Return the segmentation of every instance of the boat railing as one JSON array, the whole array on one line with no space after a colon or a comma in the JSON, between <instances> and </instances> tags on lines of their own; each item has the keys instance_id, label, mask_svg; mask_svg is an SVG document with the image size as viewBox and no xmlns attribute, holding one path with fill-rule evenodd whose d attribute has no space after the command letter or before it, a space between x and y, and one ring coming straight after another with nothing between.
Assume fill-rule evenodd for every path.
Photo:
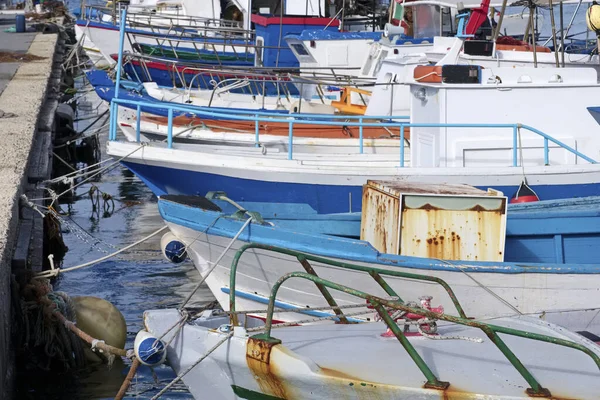
<instances>
[{"instance_id":1,"label":"boat railing","mask_svg":"<svg viewBox=\"0 0 600 400\"><path fill-rule=\"evenodd\" d=\"M244 87L236 87L236 93L246 94L259 97L272 96L276 93L277 97L284 97L290 102L298 93L298 89L302 90L304 84L315 85L315 91L321 103L325 103L328 92L338 91L343 87L349 87L358 88L363 87L370 88L377 84L374 78L357 78L351 75L340 74L329 68L304 72L301 68L291 68L267 69L258 67L244 68L237 67L219 68L215 66L192 66L176 61L165 60L158 57L145 56L129 53L125 53L123 59L123 66L131 64L131 77L141 83L153 81L149 69L148 63L157 62L167 67L173 88L180 87L186 92L183 96L190 100L192 90L209 90L222 92L223 85L237 83L234 81L244 82ZM141 69L138 73L136 65Z\"/></svg>"},{"instance_id":2,"label":"boat railing","mask_svg":"<svg viewBox=\"0 0 600 400\"><path fill-rule=\"evenodd\" d=\"M306 272L291 272L284 275L273 284L269 298L264 333L251 336L253 341L263 342L265 349L283 342L271 335L273 320L279 290L289 279L303 279L314 283L327 302L336 313L340 323L348 323L329 290L333 290L361 299L374 308L385 324L394 335L427 380L423 388L441 390L445 390L452 384L439 379L416 349L391 315L391 311L399 311L417 315L429 321L443 321L479 329L485 334L531 387L526 389L528 396L549 398L553 396L547 387L542 386L520 359L509 347L499 334L518 337L573 349L582 352L591 358L600 371L600 357L593 351L580 343L547 335L503 326L467 318L454 293L447 283L441 279L430 276L356 265L340 262L286 249L250 243L244 246L237 251L232 263L230 275L230 306L232 325L238 326L235 311L235 280L239 261L243 253L250 249L257 249L274 252L294 257L298 260ZM459 312L459 316L438 313L424 308L407 305L389 285L385 280L386 275L414 281L434 282L443 286ZM309 260L334 267L363 272L371 276L393 299L388 299L372 295L363 291L333 282L319 277L310 264Z\"/></svg>"},{"instance_id":3,"label":"boat railing","mask_svg":"<svg viewBox=\"0 0 600 400\"><path fill-rule=\"evenodd\" d=\"M127 31L127 38L133 51L138 54L159 56L168 59L184 60L190 62L210 62L226 67L227 63L236 62L242 62L254 65L257 48L254 38L242 35L228 34L219 34L219 36L199 35L190 36L189 32L183 35L168 35L150 32L137 32Z\"/></svg>"},{"instance_id":4,"label":"boat railing","mask_svg":"<svg viewBox=\"0 0 600 400\"><path fill-rule=\"evenodd\" d=\"M533 127L518 123L415 123L411 123L408 116L343 115L290 113L285 115L261 111L237 109L233 112L172 103L164 103L158 104L145 101L136 101L125 99L120 99L116 95L111 104L111 115L117 116L118 106L126 106L137 110L137 122L136 133L138 142L141 136L140 129L141 112L155 112L159 110L166 110L168 119L167 146L172 149L173 141L173 118L176 113L184 114L191 117L252 122L255 128L255 145L260 147L260 126L266 124L280 123L288 126L288 159L293 160L294 127L324 125L351 128L358 128L359 153L364 154L364 128L383 128L390 134L389 138L396 137L400 139L400 167L405 167L405 149L406 129L419 128L427 128L490 129L507 130L512 132L512 167L519 167L520 131L527 131L543 138L544 165L550 165L549 155L550 143L554 144L581 159L595 165L596 161L564 143ZM116 140L117 124L116 118L112 118L110 140Z\"/></svg>"},{"instance_id":5,"label":"boat railing","mask_svg":"<svg viewBox=\"0 0 600 400\"><path fill-rule=\"evenodd\" d=\"M187 15L159 12L137 11L133 12L129 11L126 18L126 23L131 26L135 25L172 26L183 26L185 27L225 29L242 30L238 21L234 21L214 18L191 16ZM81 18L99 22L107 22L102 16L108 16L110 20L119 25L118 16L124 7L121 3L115 2L115 8L97 5L84 5L82 11Z\"/></svg>"},{"instance_id":6,"label":"boat railing","mask_svg":"<svg viewBox=\"0 0 600 400\"><path fill-rule=\"evenodd\" d=\"M155 17L155 21L150 22L140 19L128 20L127 25L132 29L143 30L153 34L187 37L191 37L197 39L205 37L218 38L225 38L230 37L234 39L245 38L249 40L254 40L255 35L253 31L248 31L236 26L231 27L229 26L224 27L212 25L208 22L205 24L198 23L198 24L191 23L187 24L188 21L179 21L176 19L171 20L167 19L161 22L157 22L159 17Z\"/></svg>"},{"instance_id":7,"label":"boat railing","mask_svg":"<svg viewBox=\"0 0 600 400\"><path fill-rule=\"evenodd\" d=\"M311 68L291 67L268 68L257 66L237 66L231 65L227 66L205 65L197 63L190 63L180 60L167 59L160 57L128 52L124 52L123 61L125 65L129 63L138 63L145 72L145 77L135 76L139 82L152 82L147 63L153 62L163 64L174 74L172 78L174 87L191 88L182 75L187 74L207 74L215 76L239 76L270 79L270 77L280 77L279 80L288 80L291 76L296 80L311 84L315 83L332 85L359 86L377 86L376 78L368 77L357 77L353 72L359 71L359 67L338 68L328 67Z\"/></svg>"},{"instance_id":8,"label":"boat railing","mask_svg":"<svg viewBox=\"0 0 600 400\"><path fill-rule=\"evenodd\" d=\"M233 326L238 324L236 309L236 279L240 261L242 257L247 251L255 249L269 251L293 257L297 259L307 273L318 276L311 264L311 262L323 264L332 267L366 273L374 279L388 295L398 299L398 301L404 302L398 293L385 281L384 276L400 278L437 284L442 286L452 301L460 317L468 319L463 308L454 292L446 282L439 278L432 276L399 271L375 268L347 263L283 248L255 243L250 243L241 247L236 253L231 263L230 276L230 298L229 302L232 321ZM343 311L339 309L337 304L333 298L326 289L317 283L316 286L323 295L328 303L342 322L348 323L348 319L344 315Z\"/></svg>"}]
</instances>

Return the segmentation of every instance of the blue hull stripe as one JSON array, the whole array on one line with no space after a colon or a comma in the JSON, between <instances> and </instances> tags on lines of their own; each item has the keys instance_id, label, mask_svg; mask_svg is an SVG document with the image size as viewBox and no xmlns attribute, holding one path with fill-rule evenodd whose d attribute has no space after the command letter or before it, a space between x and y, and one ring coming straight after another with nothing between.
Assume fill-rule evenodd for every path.
<instances>
[{"instance_id":1,"label":"blue hull stripe","mask_svg":"<svg viewBox=\"0 0 600 400\"><path fill-rule=\"evenodd\" d=\"M308 204L319 213L332 213L361 212L362 186L330 185L324 185L282 182L272 182L253 180L192 171L146 165L128 162L122 163L144 181L157 196L168 194L199 195L203 196L210 191L225 191L229 197L237 201ZM531 185L541 199L546 200L600 195L600 183L588 184L550 185ZM493 188L501 191L510 198L517 191L518 185L513 186L494 186ZM352 209L350 209L350 196L352 200ZM480 189L487 190L487 186Z\"/></svg>"}]
</instances>

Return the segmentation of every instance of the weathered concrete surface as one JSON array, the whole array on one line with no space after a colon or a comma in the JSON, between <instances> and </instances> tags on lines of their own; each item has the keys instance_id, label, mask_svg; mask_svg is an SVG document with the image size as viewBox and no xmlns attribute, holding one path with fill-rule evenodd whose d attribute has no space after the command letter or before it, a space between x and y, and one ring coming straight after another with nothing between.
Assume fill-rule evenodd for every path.
<instances>
[{"instance_id":1,"label":"weathered concrete surface","mask_svg":"<svg viewBox=\"0 0 600 400\"><path fill-rule=\"evenodd\" d=\"M14 33L8 33L3 31L15 25L15 13L10 14L0 12L0 52L8 52L21 53L25 54L29 48L31 43L37 34L36 32ZM19 67L20 63L0 63L0 95Z\"/></svg>"},{"instance_id":2,"label":"weathered concrete surface","mask_svg":"<svg viewBox=\"0 0 600 400\"><path fill-rule=\"evenodd\" d=\"M36 34L27 52L45 59L22 63L0 96L0 109L7 113L15 113L13 118L0 118L0 290L0 398L10 398L14 376L12 354L10 343L10 313L11 299L10 295L11 263L14 246L17 238L19 199L27 179L26 173L31 149L37 130L38 117L46 96L52 70L55 52L58 40L57 35Z\"/></svg>"}]
</instances>

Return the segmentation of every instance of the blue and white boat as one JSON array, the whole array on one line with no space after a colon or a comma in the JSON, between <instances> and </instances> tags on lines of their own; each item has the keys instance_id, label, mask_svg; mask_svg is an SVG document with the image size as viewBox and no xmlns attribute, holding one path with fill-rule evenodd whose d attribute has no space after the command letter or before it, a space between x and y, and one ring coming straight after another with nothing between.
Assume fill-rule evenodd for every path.
<instances>
[{"instance_id":1,"label":"blue and white boat","mask_svg":"<svg viewBox=\"0 0 600 400\"><path fill-rule=\"evenodd\" d=\"M174 144L167 131L167 143L152 143L141 148L139 144L116 141L116 119L108 146L108 154L120 160L148 185L156 195L171 194L205 195L208 191L223 190L235 201L294 203L308 204L319 213L360 211L363 186L369 179L438 184L460 183L485 189L494 188L512 197L525 177L542 200L592 196L600 195L600 166L596 162L600 149L597 124L586 110L600 92L596 72L592 69L515 68L481 69L480 83L411 83L410 123L403 119L386 120L369 114L371 109L385 112L385 104L393 108L395 84L379 85L367 107L367 115L351 117L311 116L310 120L282 115L276 118L236 112L220 112L166 103L159 105L163 112L171 108L174 114L189 112L200 118L242 121L260 129L255 134L255 148L232 146L216 151L211 146ZM296 128L324 123L348 128L354 138L358 138L358 146L343 153L325 153L299 152L294 145ZM262 151L260 138L262 126L279 122L289 128L287 148L282 152ZM399 140L398 153L378 152L376 147L367 152L362 132L372 126L387 129L390 139ZM531 113L528 108L518 106L525 95L531 104L544 102L548 107L561 107L572 116L567 118L561 113ZM148 103L113 99L115 110L122 106L150 111ZM410 128L410 146L398 138L408 139L406 128Z\"/></svg>"},{"instance_id":2,"label":"blue and white boat","mask_svg":"<svg viewBox=\"0 0 600 400\"><path fill-rule=\"evenodd\" d=\"M238 310L255 310L268 302L270 290L281 276L300 269L296 257L269 250L275 247L314 255L337 261L434 276L447 282L463 302L468 314L476 318L493 317L520 314L534 315L576 331L587 331L600 335L600 320L596 319L600 305L600 263L577 263L586 257L588 262L598 245L598 198L569 202L542 202L533 206L509 206L506 244L506 259L519 259L523 253L523 260L499 262L455 261L380 253L370 243L355 238L361 226L354 215L317 215L305 206L246 203L238 204L246 213L217 195L211 200L202 197L164 195L159 200L159 210L171 231L164 243L181 242L179 249L185 249L222 307L227 309L230 290L230 271L236 252L244 246L249 246L241 257L237 257L237 282L234 289L238 300ZM386 296L376 281L366 280L354 271L345 271L343 266L324 263L316 259L310 263L321 278L379 295ZM277 307L314 307L326 305L319 302L319 290L312 283L291 281L279 291ZM426 291L448 310L453 308L451 301L442 288L432 287ZM406 285L405 299L415 299L423 294L423 287ZM333 297L341 305L355 304L346 294L336 292ZM536 231L539 214L544 214L550 219ZM290 316L280 315L279 320L302 319L302 312ZM533 262L551 258L555 259L545 262Z\"/></svg>"}]
</instances>

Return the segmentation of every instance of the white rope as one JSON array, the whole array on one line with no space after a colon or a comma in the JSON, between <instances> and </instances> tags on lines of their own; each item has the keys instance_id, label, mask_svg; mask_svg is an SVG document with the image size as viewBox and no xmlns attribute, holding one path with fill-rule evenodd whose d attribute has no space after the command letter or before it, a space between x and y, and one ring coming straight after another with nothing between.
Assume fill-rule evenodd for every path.
<instances>
[{"instance_id":1,"label":"white rope","mask_svg":"<svg viewBox=\"0 0 600 400\"><path fill-rule=\"evenodd\" d=\"M416 326L418 331L423 337L434 340L461 340L468 341L476 343L483 343L484 340L481 338L477 338L457 335L455 336L450 336L434 335L424 332L421 325L430 321L426 319L421 320L417 321Z\"/></svg>"},{"instance_id":2,"label":"white rope","mask_svg":"<svg viewBox=\"0 0 600 400\"><path fill-rule=\"evenodd\" d=\"M63 181L67 178L71 178L72 176L75 180L79 177L84 176L83 172L87 170L98 166L112 160L112 159L109 158L101 161L97 163L83 167L74 172L71 172L61 176L48 180L43 181L42 183L45 184L50 183L50 184L59 182Z\"/></svg>"},{"instance_id":3,"label":"white rope","mask_svg":"<svg viewBox=\"0 0 600 400\"><path fill-rule=\"evenodd\" d=\"M75 189L76 188L86 183L95 177L113 168L119 164L122 160L128 157L142 148L147 144L143 143L142 144L129 153L122 157L116 160L112 163L96 172L70 188L57 195L52 200L51 206L53 206L56 201L59 198ZM32 199L35 200L47 200L45 199Z\"/></svg>"},{"instance_id":4,"label":"white rope","mask_svg":"<svg viewBox=\"0 0 600 400\"><path fill-rule=\"evenodd\" d=\"M214 264L206 274L202 278L200 281L186 298L183 303L179 308L181 311L190 300L197 290L203 285L205 281L216 268L218 264L226 254L233 245L238 238L248 225L253 221L253 217L249 217L246 221L241 228L232 239L214 263Z\"/></svg>"},{"instance_id":5,"label":"white rope","mask_svg":"<svg viewBox=\"0 0 600 400\"><path fill-rule=\"evenodd\" d=\"M462 265L453 263L447 260L437 259L436 260L449 265L459 268L460 271L468 277L479 286L491 295L497 299L517 313L517 315L522 315L524 314L509 302L480 282L467 272Z\"/></svg>"},{"instance_id":6,"label":"white rope","mask_svg":"<svg viewBox=\"0 0 600 400\"><path fill-rule=\"evenodd\" d=\"M41 211L39 210L38 205L34 204L33 202L29 200L25 194L22 194L21 197L24 203L35 211L39 213L43 219L45 216L45 214Z\"/></svg>"},{"instance_id":7,"label":"white rope","mask_svg":"<svg viewBox=\"0 0 600 400\"><path fill-rule=\"evenodd\" d=\"M205 359L220 346L230 339L233 335L233 332L230 332L223 338L218 342L211 348L201 357L183 372L181 373L161 390L156 396L152 397L151 400L155 400L159 398L186 375L201 362Z\"/></svg>"},{"instance_id":8,"label":"white rope","mask_svg":"<svg viewBox=\"0 0 600 400\"><path fill-rule=\"evenodd\" d=\"M138 245L144 242L157 235L168 228L167 226L164 226L147 236L142 239L123 248L117 251L95 260L76 266L64 269L56 268L48 271L44 271L36 274L36 278L48 278L57 276L61 273L69 272L93 265L113 257Z\"/></svg>"}]
</instances>

